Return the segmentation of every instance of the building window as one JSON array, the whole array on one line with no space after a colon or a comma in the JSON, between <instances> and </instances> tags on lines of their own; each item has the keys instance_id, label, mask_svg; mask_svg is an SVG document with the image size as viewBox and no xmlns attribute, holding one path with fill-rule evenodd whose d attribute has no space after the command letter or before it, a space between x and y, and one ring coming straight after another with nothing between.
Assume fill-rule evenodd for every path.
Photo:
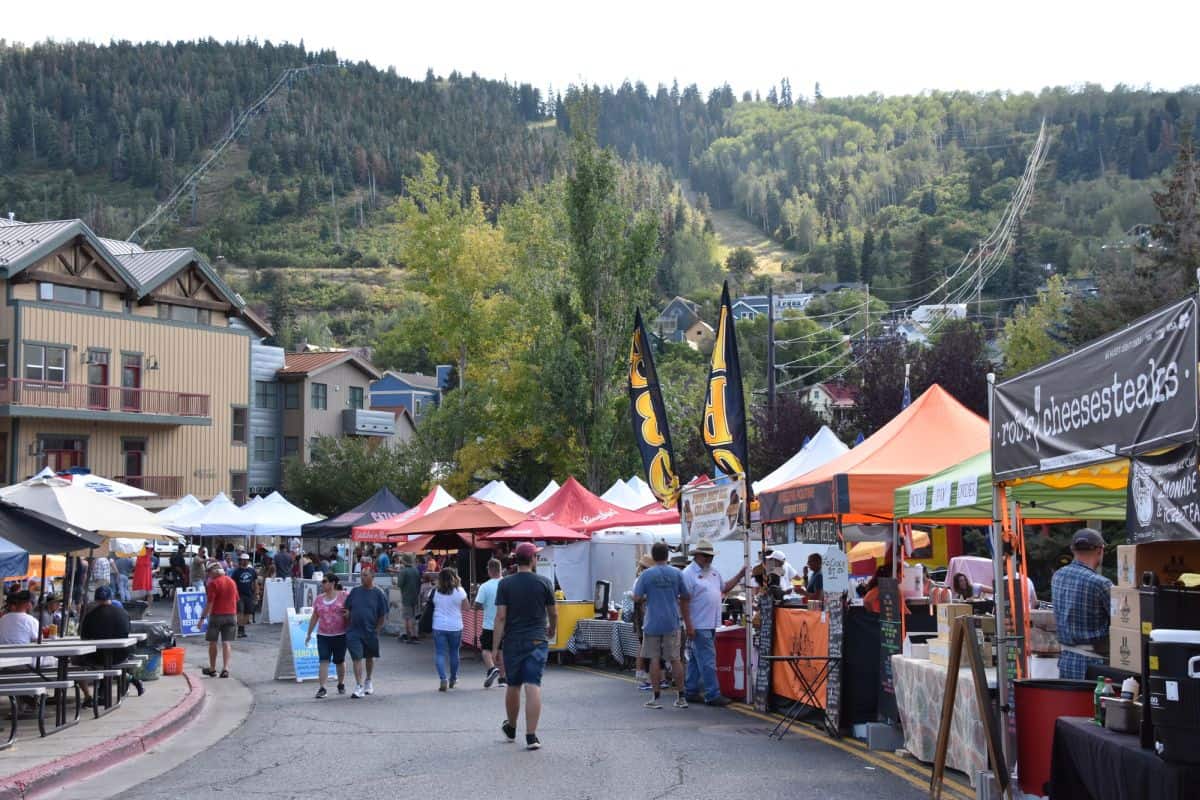
<instances>
[{"instance_id":1,"label":"building window","mask_svg":"<svg viewBox=\"0 0 1200 800\"><path fill-rule=\"evenodd\" d=\"M102 308L101 291L52 283L42 282L39 286L39 299L43 301L97 308Z\"/></svg>"},{"instance_id":2,"label":"building window","mask_svg":"<svg viewBox=\"0 0 1200 800\"><path fill-rule=\"evenodd\" d=\"M288 410L296 410L301 408L301 391L302 385L299 383L283 383L284 397L284 408Z\"/></svg>"},{"instance_id":3,"label":"building window","mask_svg":"<svg viewBox=\"0 0 1200 800\"><path fill-rule=\"evenodd\" d=\"M352 409L364 409L364 390L362 387L350 386L348 393L348 407Z\"/></svg>"},{"instance_id":4,"label":"building window","mask_svg":"<svg viewBox=\"0 0 1200 800\"><path fill-rule=\"evenodd\" d=\"M268 381L255 381L255 408L274 410L277 408L277 391L275 383Z\"/></svg>"},{"instance_id":5,"label":"building window","mask_svg":"<svg viewBox=\"0 0 1200 800\"><path fill-rule=\"evenodd\" d=\"M286 436L283 440L283 458L299 457L299 446L300 438L296 436Z\"/></svg>"},{"instance_id":6,"label":"building window","mask_svg":"<svg viewBox=\"0 0 1200 800\"><path fill-rule=\"evenodd\" d=\"M0 379L7 378L8 376L9 350L9 345L8 341L0 341Z\"/></svg>"},{"instance_id":7,"label":"building window","mask_svg":"<svg viewBox=\"0 0 1200 800\"><path fill-rule=\"evenodd\" d=\"M414 395L413 398L413 416L415 417L420 415L422 407L422 401L421 397Z\"/></svg>"},{"instance_id":8,"label":"building window","mask_svg":"<svg viewBox=\"0 0 1200 800\"><path fill-rule=\"evenodd\" d=\"M243 407L236 407L232 409L232 430L231 439L233 444L247 445L247 427L248 409Z\"/></svg>"},{"instance_id":9,"label":"building window","mask_svg":"<svg viewBox=\"0 0 1200 800\"><path fill-rule=\"evenodd\" d=\"M319 455L320 437L318 436L314 436L309 438L309 449L310 459L314 459Z\"/></svg>"},{"instance_id":10,"label":"building window","mask_svg":"<svg viewBox=\"0 0 1200 800\"><path fill-rule=\"evenodd\" d=\"M256 436L254 439L254 455L253 457L255 462L270 462L275 460L276 456L276 445L274 437L264 436Z\"/></svg>"},{"instance_id":11,"label":"building window","mask_svg":"<svg viewBox=\"0 0 1200 800\"><path fill-rule=\"evenodd\" d=\"M323 383L313 383L311 387L311 408L319 410L323 410L327 409L327 385Z\"/></svg>"},{"instance_id":12,"label":"building window","mask_svg":"<svg viewBox=\"0 0 1200 800\"><path fill-rule=\"evenodd\" d=\"M237 505L244 505L247 499L248 478L246 472L230 472L230 499Z\"/></svg>"},{"instance_id":13,"label":"building window","mask_svg":"<svg viewBox=\"0 0 1200 800\"><path fill-rule=\"evenodd\" d=\"M25 344L25 379L33 381L42 381L56 383L65 383L67 378L66 364L67 356L67 348L58 346Z\"/></svg>"},{"instance_id":14,"label":"building window","mask_svg":"<svg viewBox=\"0 0 1200 800\"><path fill-rule=\"evenodd\" d=\"M158 319L162 319L208 325L211 325L211 310L196 308L189 306L159 302L157 306Z\"/></svg>"},{"instance_id":15,"label":"building window","mask_svg":"<svg viewBox=\"0 0 1200 800\"><path fill-rule=\"evenodd\" d=\"M39 468L49 467L56 472L62 472L75 467L87 467L87 440L82 438L48 434L37 436L37 449L39 457Z\"/></svg>"}]
</instances>

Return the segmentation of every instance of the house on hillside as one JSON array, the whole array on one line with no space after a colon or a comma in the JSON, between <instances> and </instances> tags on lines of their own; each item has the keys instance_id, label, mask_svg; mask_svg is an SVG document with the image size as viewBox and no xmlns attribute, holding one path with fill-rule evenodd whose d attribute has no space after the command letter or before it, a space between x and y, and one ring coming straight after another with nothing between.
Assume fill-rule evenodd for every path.
<instances>
[{"instance_id":1,"label":"house on hillside","mask_svg":"<svg viewBox=\"0 0 1200 800\"><path fill-rule=\"evenodd\" d=\"M822 283L811 290L815 294L831 294L843 291L866 291L866 285L860 282L854 281L849 282L832 282Z\"/></svg>"},{"instance_id":2,"label":"house on hillside","mask_svg":"<svg viewBox=\"0 0 1200 800\"><path fill-rule=\"evenodd\" d=\"M665 307L653 323L654 331L663 341L680 343L686 341L686 334L691 329L701 320L699 313L699 305L683 297L675 296Z\"/></svg>"},{"instance_id":3,"label":"house on hillside","mask_svg":"<svg viewBox=\"0 0 1200 800\"><path fill-rule=\"evenodd\" d=\"M402 408L415 423L419 423L426 413L440 403L444 391L449 388L448 384L453 370L452 365L438 365L436 375L432 376L419 373L408 373L389 370L370 385L369 407L376 410L387 410L398 413Z\"/></svg>"},{"instance_id":4,"label":"house on hillside","mask_svg":"<svg viewBox=\"0 0 1200 800\"><path fill-rule=\"evenodd\" d=\"M715 341L715 331L713 327L702 320L698 320L684 332L683 340L694 350L710 351Z\"/></svg>"},{"instance_id":5,"label":"house on hillside","mask_svg":"<svg viewBox=\"0 0 1200 800\"><path fill-rule=\"evenodd\" d=\"M733 317L738 320L750 319L767 314L768 304L768 297L764 295L748 295L737 298L732 304ZM811 293L793 293L787 294L774 295L775 318L782 319L786 312L802 312L815 296Z\"/></svg>"},{"instance_id":6,"label":"house on hillside","mask_svg":"<svg viewBox=\"0 0 1200 800\"><path fill-rule=\"evenodd\" d=\"M853 412L857 405L857 389L841 382L827 382L814 385L807 392L807 400L811 408L823 419L826 424L833 424Z\"/></svg>"}]
</instances>

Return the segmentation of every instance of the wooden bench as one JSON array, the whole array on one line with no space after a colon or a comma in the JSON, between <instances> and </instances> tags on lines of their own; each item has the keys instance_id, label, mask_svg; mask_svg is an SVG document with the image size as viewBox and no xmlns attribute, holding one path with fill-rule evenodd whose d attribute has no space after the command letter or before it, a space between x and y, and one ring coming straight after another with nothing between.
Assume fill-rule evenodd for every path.
<instances>
[{"instance_id":1,"label":"wooden bench","mask_svg":"<svg viewBox=\"0 0 1200 800\"><path fill-rule=\"evenodd\" d=\"M6 744L0 745L0 750L9 748L15 739L18 719L18 707L16 699L20 697L35 697L37 704L37 722L40 735L45 737L78 723L81 711L81 699L78 684L74 681L59 681L55 680L45 681L27 678L22 681L6 677L0 680L0 696L7 696L10 701L10 708L13 714L9 740ZM63 724L47 730L45 714L46 693L60 691L64 692L75 690L75 714L73 719Z\"/></svg>"}]
</instances>

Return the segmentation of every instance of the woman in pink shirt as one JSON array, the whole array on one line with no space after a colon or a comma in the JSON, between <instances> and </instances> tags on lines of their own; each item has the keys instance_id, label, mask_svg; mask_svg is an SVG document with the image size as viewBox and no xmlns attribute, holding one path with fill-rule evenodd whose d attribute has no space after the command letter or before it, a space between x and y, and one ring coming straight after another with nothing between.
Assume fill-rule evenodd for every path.
<instances>
[{"instance_id":1,"label":"woman in pink shirt","mask_svg":"<svg viewBox=\"0 0 1200 800\"><path fill-rule=\"evenodd\" d=\"M317 628L317 636L319 660L319 687L315 698L321 699L327 696L326 684L331 660L336 667L338 681L337 688L339 694L345 694L346 622L345 606L346 596L336 576L327 573L322 582L323 593L315 599L306 638L306 646L311 641L313 630Z\"/></svg>"}]
</instances>

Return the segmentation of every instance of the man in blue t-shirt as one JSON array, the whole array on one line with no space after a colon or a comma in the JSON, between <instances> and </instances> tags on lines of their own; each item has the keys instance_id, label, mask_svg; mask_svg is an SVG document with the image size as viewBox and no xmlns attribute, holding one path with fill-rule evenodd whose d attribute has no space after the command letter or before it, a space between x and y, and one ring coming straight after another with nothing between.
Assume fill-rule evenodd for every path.
<instances>
[{"instance_id":1,"label":"man in blue t-shirt","mask_svg":"<svg viewBox=\"0 0 1200 800\"><path fill-rule=\"evenodd\" d=\"M688 608L688 598L681 572L668 564L669 548L665 542L656 542L650 552L656 566L646 569L639 577L634 588L634 600L643 602L645 610L641 658L649 661L650 680L654 695L643 705L652 709L661 709L660 695L662 663L670 660L677 691L676 708L688 708L684 687L684 673L681 656L680 628L681 620L689 640L694 634Z\"/></svg>"},{"instance_id":2,"label":"man in blue t-shirt","mask_svg":"<svg viewBox=\"0 0 1200 800\"><path fill-rule=\"evenodd\" d=\"M370 567L364 567L360 576L361 584L351 590L345 602L347 618L346 641L347 649L351 657L356 687L350 698L356 699L373 693L372 677L374 660L380 656L378 633L382 630L388 611L388 601L383 592L374 585L374 570ZM363 678L363 662L365 658L365 682Z\"/></svg>"},{"instance_id":3,"label":"man in blue t-shirt","mask_svg":"<svg viewBox=\"0 0 1200 800\"><path fill-rule=\"evenodd\" d=\"M502 649L507 681L505 700L507 717L501 727L507 739L514 741L523 690L525 698L526 748L532 750L540 748L541 744L536 732L542 706L541 681L548 654L548 643L557 629L557 610L552 585L548 579L533 572L537 549L531 542L521 542L513 553L518 572L501 579L497 587L495 602L497 608L494 626L492 658L498 660Z\"/></svg>"}]
</instances>

